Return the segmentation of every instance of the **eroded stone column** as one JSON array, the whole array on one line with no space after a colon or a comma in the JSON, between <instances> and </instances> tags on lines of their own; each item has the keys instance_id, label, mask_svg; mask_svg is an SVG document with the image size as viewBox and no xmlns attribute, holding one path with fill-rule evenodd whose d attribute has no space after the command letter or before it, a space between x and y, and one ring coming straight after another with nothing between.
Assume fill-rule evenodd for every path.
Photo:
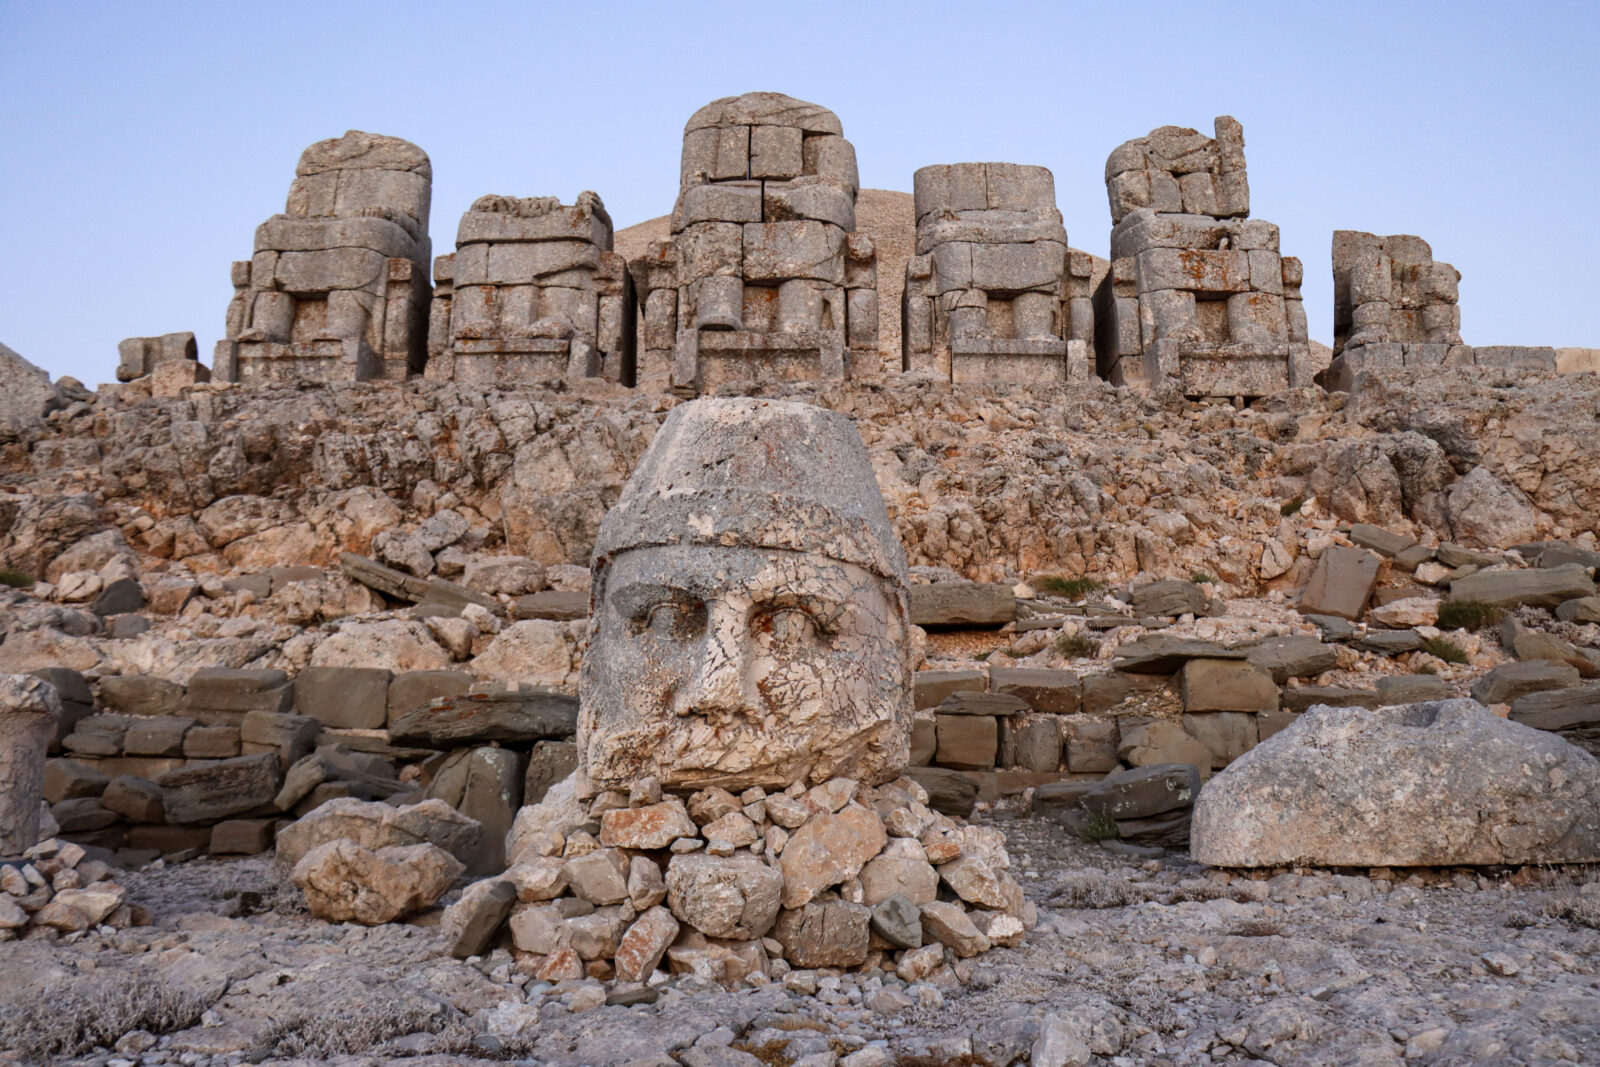
<instances>
[{"instance_id":1,"label":"eroded stone column","mask_svg":"<svg viewBox=\"0 0 1600 1067\"><path fill-rule=\"evenodd\" d=\"M18 855L38 842L41 796L48 743L56 728L62 708L58 692L48 683L28 675L0 675L0 856Z\"/></svg>"}]
</instances>

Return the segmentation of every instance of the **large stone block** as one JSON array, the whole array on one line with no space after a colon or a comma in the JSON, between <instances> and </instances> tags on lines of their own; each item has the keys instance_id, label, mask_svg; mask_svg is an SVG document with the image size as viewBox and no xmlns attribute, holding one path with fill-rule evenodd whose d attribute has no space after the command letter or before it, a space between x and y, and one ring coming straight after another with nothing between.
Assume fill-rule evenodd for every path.
<instances>
[{"instance_id":1,"label":"large stone block","mask_svg":"<svg viewBox=\"0 0 1600 1067\"><path fill-rule=\"evenodd\" d=\"M1315 709L1220 772L1201 792L1194 810L1191 853L1197 861L1226 868L1307 864L1322 866L1393 867L1595 862L1600 856L1600 761L1556 736L1499 718L1472 700L1447 701L1376 709Z\"/></svg>"},{"instance_id":2,"label":"large stone block","mask_svg":"<svg viewBox=\"0 0 1600 1067\"><path fill-rule=\"evenodd\" d=\"M989 684L992 692L1018 697L1036 711L1050 714L1069 715L1077 712L1082 681L1074 671L1046 668L1004 668L996 667L989 670Z\"/></svg>"},{"instance_id":3,"label":"large stone block","mask_svg":"<svg viewBox=\"0 0 1600 1067\"><path fill-rule=\"evenodd\" d=\"M329 801L279 832L276 850L281 861L292 865L318 845L340 839L349 839L369 849L410 845L426 842L436 844L458 858L471 854L481 838L482 828L478 822L456 811L443 801L431 799L412 805L395 806L379 801L363 801L352 798L337 798Z\"/></svg>"},{"instance_id":4,"label":"large stone block","mask_svg":"<svg viewBox=\"0 0 1600 1067\"><path fill-rule=\"evenodd\" d=\"M746 224L743 228L742 249L742 272L748 282L773 282L794 279L809 279L838 285L844 282L844 253L845 231L837 226L812 220Z\"/></svg>"},{"instance_id":5,"label":"large stone block","mask_svg":"<svg viewBox=\"0 0 1600 1067\"><path fill-rule=\"evenodd\" d=\"M927 627L960 628L983 628L999 626L1011 621L1015 615L1015 595L1011 587L1002 583L942 582L929 585L911 585L911 621L916 625Z\"/></svg>"},{"instance_id":6,"label":"large stone block","mask_svg":"<svg viewBox=\"0 0 1600 1067\"><path fill-rule=\"evenodd\" d=\"M1186 712L1252 712L1277 710L1279 706L1279 691L1269 674L1247 661L1229 660L1192 659L1185 664L1181 676L1181 692Z\"/></svg>"},{"instance_id":7,"label":"large stone block","mask_svg":"<svg viewBox=\"0 0 1600 1067\"><path fill-rule=\"evenodd\" d=\"M383 729L387 720L387 704L392 675L387 669L350 667L309 667L298 673L295 682L295 709L299 714L312 717L325 726L332 728L363 729Z\"/></svg>"},{"instance_id":8,"label":"large stone block","mask_svg":"<svg viewBox=\"0 0 1600 1067\"><path fill-rule=\"evenodd\" d=\"M1298 605L1300 613L1329 615L1352 620L1360 618L1376 584L1380 558L1362 549L1342 546L1333 546L1324 551Z\"/></svg>"},{"instance_id":9,"label":"large stone block","mask_svg":"<svg viewBox=\"0 0 1600 1067\"><path fill-rule=\"evenodd\" d=\"M1526 606L1554 608L1567 600L1595 596L1596 586L1590 573L1582 566L1570 565L1549 569L1501 570L1481 571L1454 580L1450 587L1448 601L1476 601L1507 608Z\"/></svg>"},{"instance_id":10,"label":"large stone block","mask_svg":"<svg viewBox=\"0 0 1600 1067\"><path fill-rule=\"evenodd\" d=\"M1149 765L1114 773L1088 787L1078 799L1077 805L1087 811L1107 815L1118 820L1144 819L1191 806L1201 791L1201 770L1192 764L1166 763Z\"/></svg>"},{"instance_id":11,"label":"large stone block","mask_svg":"<svg viewBox=\"0 0 1600 1067\"><path fill-rule=\"evenodd\" d=\"M992 770L995 766L998 753L999 731L996 719L990 716L938 715L936 719L937 743L935 762L940 766L961 770Z\"/></svg>"},{"instance_id":12,"label":"large stone block","mask_svg":"<svg viewBox=\"0 0 1600 1067\"><path fill-rule=\"evenodd\" d=\"M474 681L473 675L465 671L442 670L422 670L396 673L391 680L387 696L387 719L390 724L436 699L459 696L468 692Z\"/></svg>"},{"instance_id":13,"label":"large stone block","mask_svg":"<svg viewBox=\"0 0 1600 1067\"><path fill-rule=\"evenodd\" d=\"M184 709L190 712L228 712L245 713L253 711L287 712L292 707L293 689L286 672L274 669L201 668L191 677L185 694Z\"/></svg>"},{"instance_id":14,"label":"large stone block","mask_svg":"<svg viewBox=\"0 0 1600 1067\"><path fill-rule=\"evenodd\" d=\"M574 696L551 689L520 690L444 697L400 715L389 726L390 739L397 743L449 747L494 741L520 743L572 737L577 725L578 701Z\"/></svg>"},{"instance_id":15,"label":"large stone block","mask_svg":"<svg viewBox=\"0 0 1600 1067\"><path fill-rule=\"evenodd\" d=\"M229 817L241 815L270 806L281 785L281 771L277 754L268 752L187 767L164 775L155 783L162 788L165 814L168 822L183 825L213 823Z\"/></svg>"}]
</instances>

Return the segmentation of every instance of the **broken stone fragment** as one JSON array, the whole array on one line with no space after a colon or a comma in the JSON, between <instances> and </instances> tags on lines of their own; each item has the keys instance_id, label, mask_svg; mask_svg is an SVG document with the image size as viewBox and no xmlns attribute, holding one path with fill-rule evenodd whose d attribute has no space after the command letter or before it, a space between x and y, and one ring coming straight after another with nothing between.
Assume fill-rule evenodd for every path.
<instances>
[{"instance_id":1,"label":"broken stone fragment","mask_svg":"<svg viewBox=\"0 0 1600 1067\"><path fill-rule=\"evenodd\" d=\"M800 908L824 889L856 876L866 862L882 850L888 839L881 820L872 810L852 804L835 815L815 815L791 835L780 861L783 875L783 901L786 908Z\"/></svg>"},{"instance_id":2,"label":"broken stone fragment","mask_svg":"<svg viewBox=\"0 0 1600 1067\"><path fill-rule=\"evenodd\" d=\"M673 798L661 802L644 806L605 811L601 817L601 844L610 847L652 850L666 848L677 838L696 836L699 832L681 800Z\"/></svg>"},{"instance_id":3,"label":"broken stone fragment","mask_svg":"<svg viewBox=\"0 0 1600 1067\"><path fill-rule=\"evenodd\" d=\"M770 930L778 912L785 881L783 873L746 854L722 857L696 853L672 857L666 876L667 900L673 914L690 926L711 937L748 941L763 936Z\"/></svg>"},{"instance_id":4,"label":"broken stone fragment","mask_svg":"<svg viewBox=\"0 0 1600 1067\"><path fill-rule=\"evenodd\" d=\"M18 855L35 844L39 834L42 792L45 784L47 751L62 713L62 703L55 686L36 677L9 674L0 676L0 855Z\"/></svg>"}]
</instances>

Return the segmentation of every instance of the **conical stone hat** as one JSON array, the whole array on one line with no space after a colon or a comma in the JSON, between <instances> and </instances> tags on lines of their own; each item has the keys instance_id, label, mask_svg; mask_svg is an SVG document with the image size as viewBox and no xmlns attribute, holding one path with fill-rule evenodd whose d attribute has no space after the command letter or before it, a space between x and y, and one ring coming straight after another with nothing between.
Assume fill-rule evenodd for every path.
<instances>
[{"instance_id":1,"label":"conical stone hat","mask_svg":"<svg viewBox=\"0 0 1600 1067\"><path fill-rule=\"evenodd\" d=\"M592 560L597 578L613 557L627 550L648 546L697 545L775 549L813 553L859 566L903 586L907 579L904 552L891 526L868 454L851 420L835 412L801 403L747 398L703 398L673 409L601 525Z\"/></svg>"}]
</instances>

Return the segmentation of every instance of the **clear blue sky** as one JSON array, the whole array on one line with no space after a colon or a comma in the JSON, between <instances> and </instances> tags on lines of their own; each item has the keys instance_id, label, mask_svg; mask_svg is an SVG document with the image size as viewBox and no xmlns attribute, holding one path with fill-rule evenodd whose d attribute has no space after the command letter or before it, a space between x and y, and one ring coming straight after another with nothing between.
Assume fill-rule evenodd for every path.
<instances>
[{"instance_id":1,"label":"clear blue sky","mask_svg":"<svg viewBox=\"0 0 1600 1067\"><path fill-rule=\"evenodd\" d=\"M282 208L298 155L308 143L355 128L407 137L430 153L435 173L432 228L436 252L449 251L459 216L479 194L602 196L619 228L671 210L684 120L709 99L754 90L776 90L833 108L856 147L864 186L907 190L918 165L968 160L1015 161L1050 166L1072 245L1104 255L1110 238L1102 165L1114 146L1166 123L1209 129L1214 115L1232 113L1245 127L1254 215L1281 225L1283 250L1306 261L1305 301L1314 338L1331 340L1330 238L1335 227L1421 235L1462 271L1463 331L1468 342L1599 346L1600 3L1163 4L615 3L22 3L0 2L0 340L50 371L95 383L113 379L119 338L193 329L206 362L223 326L231 260L249 258L254 227Z\"/></svg>"}]
</instances>

